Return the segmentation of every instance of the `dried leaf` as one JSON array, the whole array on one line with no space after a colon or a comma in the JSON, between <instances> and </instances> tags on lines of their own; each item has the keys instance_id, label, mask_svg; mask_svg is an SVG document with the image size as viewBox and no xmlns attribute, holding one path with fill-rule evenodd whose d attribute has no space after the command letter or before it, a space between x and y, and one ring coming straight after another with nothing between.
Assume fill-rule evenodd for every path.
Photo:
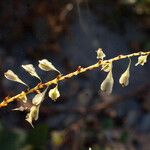
<instances>
[{"instance_id":1,"label":"dried leaf","mask_svg":"<svg viewBox=\"0 0 150 150\"><path fill-rule=\"evenodd\" d=\"M119 80L119 82L123 87L128 85L129 84L130 70L131 63L131 59L129 59L129 63L127 69L126 70L121 76Z\"/></svg>"},{"instance_id":2,"label":"dried leaf","mask_svg":"<svg viewBox=\"0 0 150 150\"><path fill-rule=\"evenodd\" d=\"M43 101L48 88L48 86L42 93L36 94L32 101L33 104L36 105L40 105Z\"/></svg>"},{"instance_id":3,"label":"dried leaf","mask_svg":"<svg viewBox=\"0 0 150 150\"><path fill-rule=\"evenodd\" d=\"M49 96L52 100L56 101L57 98L61 96L60 95L58 88L58 85L56 85L55 88L51 89L49 92Z\"/></svg>"},{"instance_id":4,"label":"dried leaf","mask_svg":"<svg viewBox=\"0 0 150 150\"><path fill-rule=\"evenodd\" d=\"M100 47L96 52L97 52L97 59L99 59L103 60L104 56L105 58L106 56Z\"/></svg>"},{"instance_id":5,"label":"dried leaf","mask_svg":"<svg viewBox=\"0 0 150 150\"><path fill-rule=\"evenodd\" d=\"M53 70L58 72L59 73L61 72L57 70L53 64L46 59L42 59L44 60L39 60L39 65L38 65L40 69L45 71L49 71Z\"/></svg>"},{"instance_id":6,"label":"dried leaf","mask_svg":"<svg viewBox=\"0 0 150 150\"><path fill-rule=\"evenodd\" d=\"M8 70L8 71L4 73L4 76L9 80L13 81L18 82L27 86L29 86L21 80L12 70Z\"/></svg>"},{"instance_id":7,"label":"dried leaf","mask_svg":"<svg viewBox=\"0 0 150 150\"><path fill-rule=\"evenodd\" d=\"M37 120L39 116L39 109L40 105L36 106L32 106L29 113L26 115L26 119L25 120L29 122L34 129L34 127L32 123L33 120Z\"/></svg>"},{"instance_id":8,"label":"dried leaf","mask_svg":"<svg viewBox=\"0 0 150 150\"><path fill-rule=\"evenodd\" d=\"M143 55L145 56L140 56L138 57L138 61L135 65L135 66L139 65L139 64L143 66L147 61L147 59L148 55Z\"/></svg>"},{"instance_id":9,"label":"dried leaf","mask_svg":"<svg viewBox=\"0 0 150 150\"><path fill-rule=\"evenodd\" d=\"M104 81L102 83L100 87L101 90L107 94L111 94L113 87L114 81L112 73L112 70L110 70Z\"/></svg>"},{"instance_id":10,"label":"dried leaf","mask_svg":"<svg viewBox=\"0 0 150 150\"><path fill-rule=\"evenodd\" d=\"M32 64L28 64L26 65L22 65L22 68L26 70L30 75L35 77L39 79L41 82L41 79L38 74L37 74L35 69L33 65Z\"/></svg>"}]
</instances>

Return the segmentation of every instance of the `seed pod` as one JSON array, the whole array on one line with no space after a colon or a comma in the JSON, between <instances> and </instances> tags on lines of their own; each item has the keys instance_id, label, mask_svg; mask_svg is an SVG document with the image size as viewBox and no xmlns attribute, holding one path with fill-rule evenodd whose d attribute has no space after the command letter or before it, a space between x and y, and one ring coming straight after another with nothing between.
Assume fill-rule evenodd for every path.
<instances>
[{"instance_id":1,"label":"seed pod","mask_svg":"<svg viewBox=\"0 0 150 150\"><path fill-rule=\"evenodd\" d=\"M58 72L59 73L61 72L57 70L53 64L46 59L42 59L44 60L39 60L39 65L38 65L40 69L45 71L49 71L53 70Z\"/></svg>"},{"instance_id":2,"label":"seed pod","mask_svg":"<svg viewBox=\"0 0 150 150\"><path fill-rule=\"evenodd\" d=\"M100 47L96 52L97 52L97 59L103 60L104 56L105 58L106 56Z\"/></svg>"},{"instance_id":3,"label":"seed pod","mask_svg":"<svg viewBox=\"0 0 150 150\"><path fill-rule=\"evenodd\" d=\"M28 64L26 65L22 65L22 68L26 70L30 75L35 77L39 79L41 82L41 80L38 74L37 74L35 69L33 65L32 64Z\"/></svg>"},{"instance_id":4,"label":"seed pod","mask_svg":"<svg viewBox=\"0 0 150 150\"><path fill-rule=\"evenodd\" d=\"M139 65L139 64L143 66L147 61L147 56L149 55L143 55L145 56L140 56L138 57L138 61L135 65L135 66Z\"/></svg>"},{"instance_id":5,"label":"seed pod","mask_svg":"<svg viewBox=\"0 0 150 150\"><path fill-rule=\"evenodd\" d=\"M42 93L36 94L32 101L32 104L35 105L40 105L43 101L48 88L46 88Z\"/></svg>"},{"instance_id":6,"label":"seed pod","mask_svg":"<svg viewBox=\"0 0 150 150\"><path fill-rule=\"evenodd\" d=\"M24 111L28 109L28 107L25 107L21 106L19 107L11 110L16 111Z\"/></svg>"},{"instance_id":7,"label":"seed pod","mask_svg":"<svg viewBox=\"0 0 150 150\"><path fill-rule=\"evenodd\" d=\"M102 65L102 69L100 69L106 72L109 72L112 68L112 62L108 62L103 64Z\"/></svg>"},{"instance_id":8,"label":"seed pod","mask_svg":"<svg viewBox=\"0 0 150 150\"><path fill-rule=\"evenodd\" d=\"M130 70L131 63L131 59L129 59L129 63L127 69L126 70L121 76L119 80L119 82L123 87L128 85L129 84Z\"/></svg>"},{"instance_id":9,"label":"seed pod","mask_svg":"<svg viewBox=\"0 0 150 150\"><path fill-rule=\"evenodd\" d=\"M27 96L26 96L24 91L20 94L22 94L18 99L23 101L25 104L27 101Z\"/></svg>"},{"instance_id":10,"label":"seed pod","mask_svg":"<svg viewBox=\"0 0 150 150\"><path fill-rule=\"evenodd\" d=\"M56 101L57 98L61 96L60 95L58 88L58 85L56 85L55 88L51 89L49 92L49 96L52 100Z\"/></svg>"},{"instance_id":11,"label":"seed pod","mask_svg":"<svg viewBox=\"0 0 150 150\"><path fill-rule=\"evenodd\" d=\"M28 85L21 80L12 70L8 70L8 71L4 73L4 76L9 80L17 82L25 85L28 86Z\"/></svg>"},{"instance_id":12,"label":"seed pod","mask_svg":"<svg viewBox=\"0 0 150 150\"><path fill-rule=\"evenodd\" d=\"M34 127L32 123L33 120L37 120L39 115L39 109L40 105L36 106L32 106L29 113L26 115L26 119L25 120L29 122L34 129Z\"/></svg>"},{"instance_id":13,"label":"seed pod","mask_svg":"<svg viewBox=\"0 0 150 150\"><path fill-rule=\"evenodd\" d=\"M114 81L112 73L112 70L110 70L105 79L102 83L100 87L100 89L104 92L109 95L110 94L111 94L113 87Z\"/></svg>"}]
</instances>

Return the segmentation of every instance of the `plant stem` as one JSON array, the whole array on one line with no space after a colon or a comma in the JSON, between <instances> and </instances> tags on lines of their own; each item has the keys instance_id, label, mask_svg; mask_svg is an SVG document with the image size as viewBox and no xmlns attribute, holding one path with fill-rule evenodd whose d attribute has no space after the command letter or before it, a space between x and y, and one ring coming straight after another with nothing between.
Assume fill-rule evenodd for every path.
<instances>
[{"instance_id":1,"label":"plant stem","mask_svg":"<svg viewBox=\"0 0 150 150\"><path fill-rule=\"evenodd\" d=\"M83 67L79 66L76 70L68 74L64 75L59 75L54 79L45 83L40 83L34 87L25 91L22 92L17 95L14 96L9 98L4 99L0 104L0 108L3 107L7 106L8 104L8 103L12 102L16 100L21 100L21 97L37 91L40 89L42 89L49 86L53 84L57 84L59 81L63 81L63 80L72 78L73 76L77 76L77 75L87 71L92 70L98 68L102 65L106 63L117 61L123 59L134 57L134 56L147 55L147 56L150 55L150 51L146 52L139 52L126 55L120 55L111 59L105 60L104 61L100 60L95 64L87 67Z\"/></svg>"}]
</instances>

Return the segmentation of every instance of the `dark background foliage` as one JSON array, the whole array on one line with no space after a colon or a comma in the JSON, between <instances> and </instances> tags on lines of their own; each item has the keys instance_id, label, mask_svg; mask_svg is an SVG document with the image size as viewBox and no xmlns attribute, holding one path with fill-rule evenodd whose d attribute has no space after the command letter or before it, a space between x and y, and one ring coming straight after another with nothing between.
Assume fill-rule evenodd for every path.
<instances>
[{"instance_id":1,"label":"dark background foliage","mask_svg":"<svg viewBox=\"0 0 150 150\"><path fill-rule=\"evenodd\" d=\"M19 67L23 64L31 63L36 67L39 60L44 58L48 59L64 74L74 71L79 65L86 66L96 63L96 55L95 51L101 46L108 58L121 54L126 54L135 52L148 50L150 46L149 38L150 28L150 0L144 0L70 0L4 0L0 2L0 63L1 89L0 91L1 99L8 95L12 96L26 89L26 87L4 79L3 74L8 68L17 73L20 77L32 87L39 82L30 76ZM18 102L13 102L6 108L0 109L0 149L7 150L81 150L87 150L89 146L94 150L149 150L150 128L150 90L149 75L150 71L149 62L143 67L134 67L136 59L132 59L130 85L126 88L121 88L118 82L119 76L127 68L128 61L124 60L115 63L113 70L115 81L114 89L112 95L107 96L100 92L99 86L106 74L97 69L66 81L61 82L59 85L61 96L58 101L54 102L47 97L41 107L38 121L34 122L35 128L33 129L25 120L26 113L10 111L21 104ZM54 78L56 73L45 73L36 68L44 82ZM34 95L29 96L29 106L31 99Z\"/></svg>"}]
</instances>

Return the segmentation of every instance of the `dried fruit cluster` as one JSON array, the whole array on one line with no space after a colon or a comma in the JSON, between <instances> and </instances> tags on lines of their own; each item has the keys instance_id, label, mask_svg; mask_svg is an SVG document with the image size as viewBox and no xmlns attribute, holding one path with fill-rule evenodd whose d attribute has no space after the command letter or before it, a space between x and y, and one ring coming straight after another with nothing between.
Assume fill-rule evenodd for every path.
<instances>
[{"instance_id":1,"label":"dried fruit cluster","mask_svg":"<svg viewBox=\"0 0 150 150\"><path fill-rule=\"evenodd\" d=\"M29 89L29 87L26 83L19 78L12 70L8 70L8 71L4 73L4 75L7 79L23 84L28 87L28 89L27 90L22 92L15 96L11 97L7 97L0 103L0 107L5 107L9 103L16 100L20 100L24 103L27 103L28 100L27 95L31 93L37 92L37 93L32 100L32 104L31 108L29 108L25 105L23 105L18 108L12 109L15 110L24 111L28 111L27 115L26 116L26 121L28 121L32 126L33 128L33 123L32 125L33 120L37 120L39 115L39 109L41 104L44 100L46 94L50 85L55 84L54 88L49 90L48 94L50 98L54 101L58 99L60 96L59 90L58 89L58 85L59 81L67 79L89 70L92 70L96 68L101 68L102 71L107 72L107 76L102 83L101 82L100 89L107 94L111 94L113 87L114 82L112 70L113 70L113 62L116 61L127 58L129 61L129 63L126 70L124 71L120 77L119 82L123 87L128 85L129 84L130 72L131 61L131 57L138 56L138 60L135 66L140 65L144 66L143 65L147 62L147 58L150 53L150 51L146 52L140 52L127 55L120 55L111 59L107 60L104 59L106 56L100 47L96 52L98 61L97 63L88 67L83 67L79 66L76 71L73 72L66 75L62 75L59 70L57 70L55 66L50 62L46 59L40 60L38 65L41 70L46 71L54 71L58 72L58 76L54 79L45 83L42 83L42 81L40 77L36 71L33 65L31 64L22 65L22 68L26 71L32 76L36 77L40 80L39 84L33 88ZM43 88L43 91L39 91L42 90Z\"/></svg>"}]
</instances>

